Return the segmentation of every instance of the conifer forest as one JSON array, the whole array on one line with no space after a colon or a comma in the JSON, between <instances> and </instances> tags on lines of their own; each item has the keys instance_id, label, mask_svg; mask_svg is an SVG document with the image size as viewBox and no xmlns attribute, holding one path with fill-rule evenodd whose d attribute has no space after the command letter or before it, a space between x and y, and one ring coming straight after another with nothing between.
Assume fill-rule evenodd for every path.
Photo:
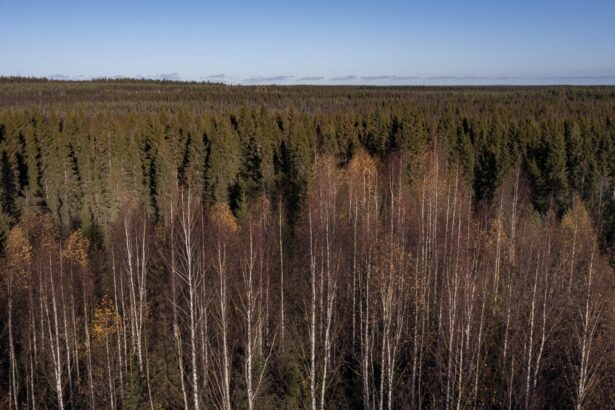
<instances>
[{"instance_id":1,"label":"conifer forest","mask_svg":"<svg viewBox=\"0 0 615 410\"><path fill-rule=\"evenodd\" d=\"M615 86L487 86L483 87L343 86L245 86L198 82L127 80L57 81L6 76L0 79L0 409L307 409L615 409Z\"/></svg>"}]
</instances>

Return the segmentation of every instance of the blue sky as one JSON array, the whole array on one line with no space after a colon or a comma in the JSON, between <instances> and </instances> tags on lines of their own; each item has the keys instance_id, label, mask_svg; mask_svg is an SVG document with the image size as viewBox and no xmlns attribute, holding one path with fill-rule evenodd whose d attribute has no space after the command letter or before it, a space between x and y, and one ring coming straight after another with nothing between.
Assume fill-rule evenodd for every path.
<instances>
[{"instance_id":1,"label":"blue sky","mask_svg":"<svg viewBox=\"0 0 615 410\"><path fill-rule=\"evenodd\" d=\"M0 0L0 75L41 76L70 79L123 76L256 84L264 83L303 84L615 84L615 0L556 1L548 0L370 1L302 1L168 0L132 1Z\"/></svg>"}]
</instances>

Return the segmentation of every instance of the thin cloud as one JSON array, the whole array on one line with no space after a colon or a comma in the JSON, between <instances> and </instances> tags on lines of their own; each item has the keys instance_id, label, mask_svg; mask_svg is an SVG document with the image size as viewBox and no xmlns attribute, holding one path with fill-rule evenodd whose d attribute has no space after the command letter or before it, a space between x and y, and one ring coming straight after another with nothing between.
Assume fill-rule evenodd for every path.
<instances>
[{"instance_id":1,"label":"thin cloud","mask_svg":"<svg viewBox=\"0 0 615 410\"><path fill-rule=\"evenodd\" d=\"M458 76L453 75L449 76L431 76L422 78L424 81L433 82L443 81L453 83L465 83L474 81L486 84L493 82L532 83L543 84L553 83L557 81L568 82L591 81L610 81L615 80L615 75L586 75L554 76L533 76L529 75L523 76Z\"/></svg>"},{"instance_id":2,"label":"thin cloud","mask_svg":"<svg viewBox=\"0 0 615 410\"><path fill-rule=\"evenodd\" d=\"M548 84L615 84L615 73L611 74L607 72L606 74L570 75L497 75L490 76L470 75L411 76L399 75L366 75L362 76L348 75L335 77L282 75L270 76L235 77L220 73L197 77L196 80L251 85L266 84L308 84L312 83L325 84L359 84L392 85L418 84L427 85L485 85L508 84L513 85ZM58 81L83 81L103 79L126 79L171 81L178 82L195 80L190 78L184 78L177 72L170 73L125 75L119 74L107 76L77 75L58 73L46 76L47 79Z\"/></svg>"},{"instance_id":3,"label":"thin cloud","mask_svg":"<svg viewBox=\"0 0 615 410\"><path fill-rule=\"evenodd\" d=\"M250 84L258 84L277 83L284 82L292 79L294 76L284 75L280 75L276 76L272 76L268 77L264 76L256 76L245 79L244 82Z\"/></svg>"},{"instance_id":4,"label":"thin cloud","mask_svg":"<svg viewBox=\"0 0 615 410\"><path fill-rule=\"evenodd\" d=\"M610 80L615 79L615 75L574 75L572 76L564 76L542 77L537 77L534 79L541 80Z\"/></svg>"},{"instance_id":5,"label":"thin cloud","mask_svg":"<svg viewBox=\"0 0 615 410\"><path fill-rule=\"evenodd\" d=\"M414 76L395 76L395 79L398 81L415 80L420 80L421 78L422 77Z\"/></svg>"},{"instance_id":6,"label":"thin cloud","mask_svg":"<svg viewBox=\"0 0 615 410\"><path fill-rule=\"evenodd\" d=\"M346 75L348 76L334 77L329 80L338 82L339 81L352 81L357 79L358 78L354 75Z\"/></svg>"},{"instance_id":7,"label":"thin cloud","mask_svg":"<svg viewBox=\"0 0 615 410\"><path fill-rule=\"evenodd\" d=\"M420 77L412 76L407 76L387 75L378 75L374 76L364 76L360 77L361 80L366 81L400 81L415 80L420 79Z\"/></svg>"},{"instance_id":8,"label":"thin cloud","mask_svg":"<svg viewBox=\"0 0 615 410\"><path fill-rule=\"evenodd\" d=\"M375 76L364 76L360 77L361 80L370 81L374 81L391 80L395 79L395 76L387 75L379 75Z\"/></svg>"},{"instance_id":9,"label":"thin cloud","mask_svg":"<svg viewBox=\"0 0 615 410\"><path fill-rule=\"evenodd\" d=\"M324 79L324 77L322 76L304 76L306 77L301 77L297 79L298 82L313 81L319 81Z\"/></svg>"},{"instance_id":10,"label":"thin cloud","mask_svg":"<svg viewBox=\"0 0 615 410\"><path fill-rule=\"evenodd\" d=\"M469 80L480 80L491 79L490 77L472 76L433 76L429 77L425 77L425 80L431 81L436 80L458 80L462 81Z\"/></svg>"}]
</instances>

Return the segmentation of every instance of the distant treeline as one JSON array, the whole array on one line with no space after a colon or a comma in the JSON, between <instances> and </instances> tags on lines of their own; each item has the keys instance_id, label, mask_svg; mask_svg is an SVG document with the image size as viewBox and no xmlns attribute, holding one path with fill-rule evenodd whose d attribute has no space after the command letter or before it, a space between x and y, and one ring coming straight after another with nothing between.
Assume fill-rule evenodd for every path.
<instances>
[{"instance_id":1,"label":"distant treeline","mask_svg":"<svg viewBox=\"0 0 615 410\"><path fill-rule=\"evenodd\" d=\"M332 408L611 408L615 406L615 278L611 265L615 251L615 87L410 87L230 86L218 84L122 80L71 82L5 78L0 81L0 366L0 408Z\"/></svg>"},{"instance_id":2,"label":"distant treeline","mask_svg":"<svg viewBox=\"0 0 615 410\"><path fill-rule=\"evenodd\" d=\"M397 153L407 159L406 176L411 180L422 154L436 150L446 157L449 167L457 167L472 187L476 204L489 203L505 175L519 168L529 187L531 204L542 214L552 209L559 217L571 206L574 195L580 195L601 228L602 250L612 252L615 242L615 87L331 87L231 86L193 83L117 80L82 82L31 81L17 78L0 80L0 199L2 206L0 232L5 233L26 209L48 211L67 228L104 229L126 201L142 201L157 218L161 197L177 186L189 186L208 203L227 202L236 216L243 214L246 202L262 194L272 198L283 194L290 217L297 212L315 156L332 155L342 167L362 148L380 160Z\"/></svg>"}]
</instances>

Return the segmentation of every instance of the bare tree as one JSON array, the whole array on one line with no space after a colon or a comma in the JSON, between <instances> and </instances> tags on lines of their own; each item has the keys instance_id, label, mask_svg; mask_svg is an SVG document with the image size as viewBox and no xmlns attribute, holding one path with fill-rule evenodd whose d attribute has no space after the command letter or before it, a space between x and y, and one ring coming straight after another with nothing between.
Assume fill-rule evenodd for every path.
<instances>
[{"instance_id":1,"label":"bare tree","mask_svg":"<svg viewBox=\"0 0 615 410\"><path fill-rule=\"evenodd\" d=\"M245 349L244 370L248 408L251 410L255 408L256 399L262 384L274 346L274 341L270 342L268 354L262 348L265 333L262 329L266 318L266 298L264 282L268 273L262 270L267 265L264 261L267 257L267 247L266 240L269 210L267 201L262 201L247 217L247 226L244 226L245 235L247 235L242 246L241 271L243 290L240 294L241 307L245 318Z\"/></svg>"},{"instance_id":2,"label":"bare tree","mask_svg":"<svg viewBox=\"0 0 615 410\"><path fill-rule=\"evenodd\" d=\"M196 238L198 212L196 210L196 205L191 196L190 190L185 194L181 196L181 206L179 210L179 236L180 252L178 252L178 262L175 272L180 281L185 285L187 306L186 305L189 337L190 365L192 389L192 408L199 409L200 403L200 386L198 362L197 358L199 346L198 338L198 327L199 323L197 293L203 279L201 270L198 265L199 259L197 254L199 247Z\"/></svg>"},{"instance_id":3,"label":"bare tree","mask_svg":"<svg viewBox=\"0 0 615 410\"><path fill-rule=\"evenodd\" d=\"M228 260L228 250L230 246L234 250L234 242L239 226L227 205L217 204L211 210L210 215L213 231L212 241L213 251L213 269L217 276L217 309L217 316L219 328L218 341L218 355L217 360L220 374L217 378L218 388L220 392L220 407L225 410L231 410L231 352L229 332L230 318L229 288L228 283L230 274Z\"/></svg>"}]
</instances>

